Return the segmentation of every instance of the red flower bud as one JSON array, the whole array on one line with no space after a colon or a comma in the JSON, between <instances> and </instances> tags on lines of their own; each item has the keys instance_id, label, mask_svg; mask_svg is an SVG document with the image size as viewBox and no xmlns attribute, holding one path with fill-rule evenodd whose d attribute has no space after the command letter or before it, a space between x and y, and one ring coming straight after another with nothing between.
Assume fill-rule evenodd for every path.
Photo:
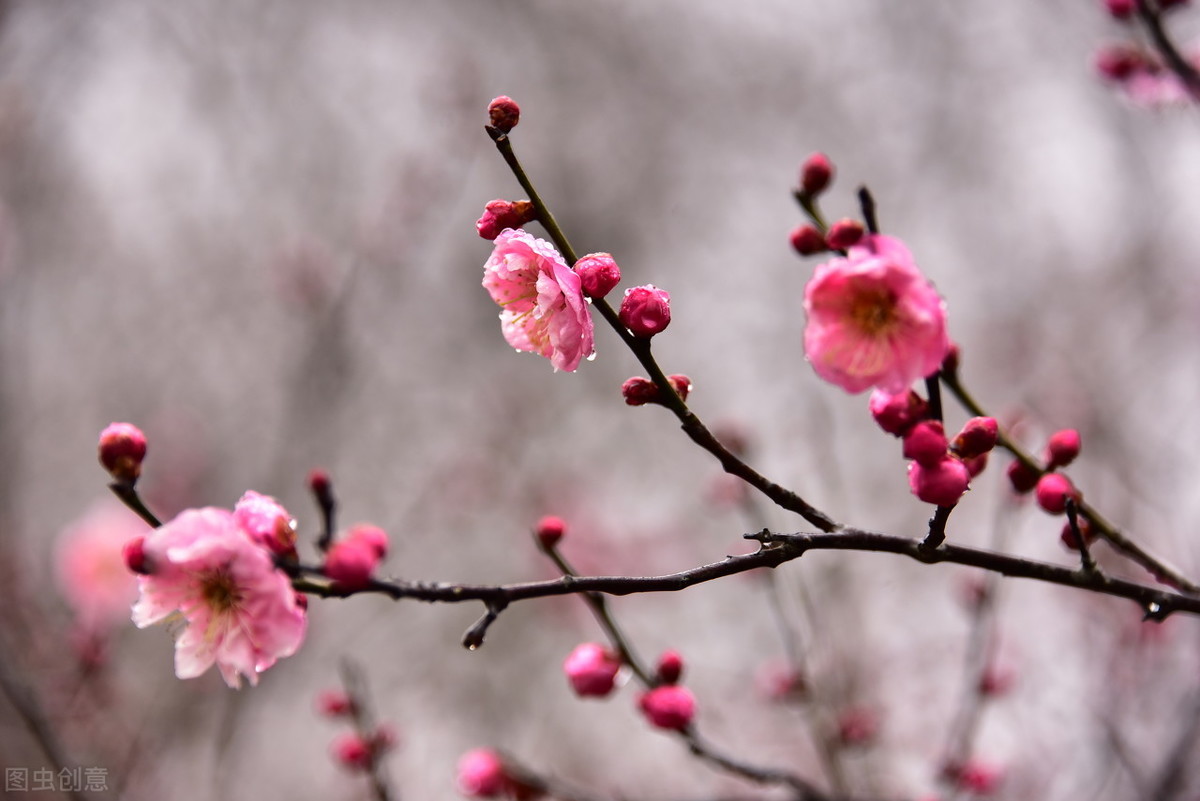
<instances>
[{"instance_id":1,"label":"red flower bud","mask_svg":"<svg viewBox=\"0 0 1200 801\"><path fill-rule=\"evenodd\" d=\"M664 684L670 685L678 683L683 671L684 663L682 656L676 650L667 650L660 656L657 667L657 678Z\"/></svg>"},{"instance_id":2,"label":"red flower bud","mask_svg":"<svg viewBox=\"0 0 1200 801\"><path fill-rule=\"evenodd\" d=\"M817 152L810 155L802 164L800 182L802 191L809 196L816 196L825 190L831 182L834 174L834 166L825 154Z\"/></svg>"},{"instance_id":3,"label":"red flower bud","mask_svg":"<svg viewBox=\"0 0 1200 801\"><path fill-rule=\"evenodd\" d=\"M610 254L601 252L585 255L575 263L574 270L580 276L582 290L586 296L599 299L604 298L619 283L621 276L619 267Z\"/></svg>"},{"instance_id":4,"label":"red flower bud","mask_svg":"<svg viewBox=\"0 0 1200 801\"><path fill-rule=\"evenodd\" d=\"M1029 492L1037 486L1039 478L1038 472L1028 467L1020 461L1014 460L1007 469L1007 474L1014 491L1019 494L1024 494Z\"/></svg>"},{"instance_id":5,"label":"red flower bud","mask_svg":"<svg viewBox=\"0 0 1200 801\"><path fill-rule=\"evenodd\" d=\"M627 289L619 310L619 321L636 336L642 338L649 338L662 331L669 325L671 318L669 293L651 284Z\"/></svg>"},{"instance_id":6,"label":"red flower bud","mask_svg":"<svg viewBox=\"0 0 1200 801\"><path fill-rule=\"evenodd\" d=\"M520 109L517 103L508 96L502 95L493 99L488 106L488 110L490 125L502 133L507 134L519 123Z\"/></svg>"},{"instance_id":7,"label":"red flower bud","mask_svg":"<svg viewBox=\"0 0 1200 801\"><path fill-rule=\"evenodd\" d=\"M860 240L865 232L863 224L856 220L846 218L833 223L830 227L825 237L828 247L833 250L846 250Z\"/></svg>"},{"instance_id":8,"label":"red flower bud","mask_svg":"<svg viewBox=\"0 0 1200 801\"><path fill-rule=\"evenodd\" d=\"M802 256L812 255L824 252L828 249L825 238L817 228L807 223L794 228L790 235L790 242L793 248Z\"/></svg>"},{"instance_id":9,"label":"red flower bud","mask_svg":"<svg viewBox=\"0 0 1200 801\"><path fill-rule=\"evenodd\" d=\"M129 423L113 422L100 433L98 449L99 461L115 480L131 484L137 481L147 449L147 442L144 433L137 427Z\"/></svg>"},{"instance_id":10,"label":"red flower bud","mask_svg":"<svg viewBox=\"0 0 1200 801\"><path fill-rule=\"evenodd\" d=\"M1047 469L1052 469L1069 465L1079 454L1081 447L1081 439L1078 431L1071 429L1065 429L1055 432L1049 439L1046 450Z\"/></svg>"},{"instance_id":11,"label":"red flower bud","mask_svg":"<svg viewBox=\"0 0 1200 801\"><path fill-rule=\"evenodd\" d=\"M555 547L565 534L566 524L561 518L554 516L544 516L539 521L534 530L534 534L543 548L547 550Z\"/></svg>"},{"instance_id":12,"label":"red flower bud","mask_svg":"<svg viewBox=\"0 0 1200 801\"><path fill-rule=\"evenodd\" d=\"M1036 486L1036 495L1038 503L1046 512L1053 514L1060 514L1065 511L1067 499L1072 497L1077 503L1082 497L1067 477L1057 473L1047 473L1040 478Z\"/></svg>"},{"instance_id":13,"label":"red flower bud","mask_svg":"<svg viewBox=\"0 0 1200 801\"><path fill-rule=\"evenodd\" d=\"M682 731L688 728L695 714L695 700L691 691L681 685L665 685L653 689L643 694L639 700L640 709L651 724L659 728Z\"/></svg>"},{"instance_id":14,"label":"red flower bud","mask_svg":"<svg viewBox=\"0 0 1200 801\"><path fill-rule=\"evenodd\" d=\"M960 458L969 459L985 454L993 449L997 443L999 434L997 421L993 418L987 417L975 417L967 421L963 428L954 439L951 448Z\"/></svg>"},{"instance_id":15,"label":"red flower bud","mask_svg":"<svg viewBox=\"0 0 1200 801\"><path fill-rule=\"evenodd\" d=\"M914 425L905 436L903 442L903 454L905 458L914 460L927 468L936 467L947 455L948 445L942 423L935 420L927 420Z\"/></svg>"}]
</instances>

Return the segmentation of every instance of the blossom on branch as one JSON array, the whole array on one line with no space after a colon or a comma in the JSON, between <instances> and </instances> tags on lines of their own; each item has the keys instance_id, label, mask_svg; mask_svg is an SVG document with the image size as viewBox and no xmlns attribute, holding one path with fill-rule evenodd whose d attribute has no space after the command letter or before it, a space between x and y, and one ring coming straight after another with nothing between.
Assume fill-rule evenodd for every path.
<instances>
[{"instance_id":1,"label":"blossom on branch","mask_svg":"<svg viewBox=\"0 0 1200 801\"><path fill-rule=\"evenodd\" d=\"M484 267L483 285L495 302L503 308L500 314L503 336L515 350L535 352L549 359L555 370L574 371L582 360L594 353L593 325L589 309L582 292L580 280L550 243L534 237L522 229L507 229L496 237L494 250Z\"/></svg>"},{"instance_id":2,"label":"blossom on branch","mask_svg":"<svg viewBox=\"0 0 1200 801\"><path fill-rule=\"evenodd\" d=\"M242 674L256 685L258 674L272 666L278 658L293 655L304 639L307 622L288 577L275 566L272 554L241 527L232 511L214 508L185 511L145 537L144 552L150 574L138 577L141 596L133 609L133 622L141 627L182 617L187 624L176 640L175 666L178 678L197 678L215 663L229 687L239 687Z\"/></svg>"},{"instance_id":3,"label":"blossom on branch","mask_svg":"<svg viewBox=\"0 0 1200 801\"><path fill-rule=\"evenodd\" d=\"M854 394L875 386L889 393L903 393L914 381L935 374L950 348L944 305L936 290L917 268L908 249L896 238L870 234L851 247L846 258L837 258L818 266L805 291L805 308L808 318L805 334L805 353L820 377Z\"/></svg>"}]
</instances>

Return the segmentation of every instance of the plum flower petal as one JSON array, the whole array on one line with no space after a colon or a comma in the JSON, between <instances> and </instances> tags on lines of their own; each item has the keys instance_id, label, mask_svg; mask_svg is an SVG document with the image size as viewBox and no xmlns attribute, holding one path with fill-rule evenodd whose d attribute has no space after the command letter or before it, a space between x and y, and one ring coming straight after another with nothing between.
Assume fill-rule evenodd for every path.
<instances>
[{"instance_id":1,"label":"plum flower petal","mask_svg":"<svg viewBox=\"0 0 1200 801\"><path fill-rule=\"evenodd\" d=\"M805 331L805 352L818 376L854 394L875 386L889 393L903 393L914 381L936 373L950 348L944 305L936 290L917 268L907 248L897 238L871 234L849 249L848 256L820 264L805 289L805 307L808 319Z\"/></svg>"},{"instance_id":2,"label":"plum flower petal","mask_svg":"<svg viewBox=\"0 0 1200 801\"><path fill-rule=\"evenodd\" d=\"M176 641L176 674L181 678L194 678L216 664L229 687L239 687L242 675L255 685L258 674L297 650L304 638L307 621L287 577L276 568L271 554L240 527L234 513L219 508L187 510L146 537L144 547L151 573L139 578L141 597L133 609L133 620L140 628L180 615L188 624Z\"/></svg>"},{"instance_id":3,"label":"plum flower petal","mask_svg":"<svg viewBox=\"0 0 1200 801\"><path fill-rule=\"evenodd\" d=\"M500 314L502 332L507 342L516 350L535 352L549 359L555 370L574 371L582 360L594 352L593 325L588 305L583 295L579 276L572 271L550 243L534 237L521 229L506 229L496 237L494 251L484 267L483 285L495 302L503 308Z\"/></svg>"},{"instance_id":4,"label":"plum flower petal","mask_svg":"<svg viewBox=\"0 0 1200 801\"><path fill-rule=\"evenodd\" d=\"M118 622L128 619L130 606L137 597L137 579L126 567L122 551L124 544L148 531L145 523L113 500L96 505L64 531L58 541L56 555L56 577L60 592L75 613L77 623L85 630L94 634L105 631Z\"/></svg>"}]
</instances>

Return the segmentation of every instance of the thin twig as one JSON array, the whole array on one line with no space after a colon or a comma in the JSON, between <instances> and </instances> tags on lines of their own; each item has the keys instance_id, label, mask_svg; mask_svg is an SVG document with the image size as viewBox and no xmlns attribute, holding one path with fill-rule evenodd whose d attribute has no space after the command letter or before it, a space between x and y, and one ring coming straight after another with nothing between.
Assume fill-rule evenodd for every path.
<instances>
[{"instance_id":1,"label":"thin twig","mask_svg":"<svg viewBox=\"0 0 1200 801\"><path fill-rule=\"evenodd\" d=\"M1137 16L1147 30L1156 48L1168 67L1185 85L1194 97L1200 96L1200 73L1180 52L1168 35L1162 21L1161 10L1156 3L1153 7L1148 0L1137 0Z\"/></svg>"}]
</instances>

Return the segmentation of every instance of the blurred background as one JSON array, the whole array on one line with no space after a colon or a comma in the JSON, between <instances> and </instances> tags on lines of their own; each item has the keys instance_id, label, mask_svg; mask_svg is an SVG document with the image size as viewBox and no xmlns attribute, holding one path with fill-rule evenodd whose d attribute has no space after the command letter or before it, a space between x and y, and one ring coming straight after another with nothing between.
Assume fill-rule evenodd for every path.
<instances>
[{"instance_id":1,"label":"blurred background","mask_svg":"<svg viewBox=\"0 0 1200 801\"><path fill-rule=\"evenodd\" d=\"M249 690L229 691L214 671L186 683L173 677L171 632L133 629L118 589L114 616L70 589L84 541L120 542L141 524L110 499L94 455L97 432L114 419L140 424L151 441L141 487L161 517L195 506L231 507L247 488L276 496L298 519L307 559L320 524L304 481L314 466L332 473L344 523L373 521L393 537L385 574L409 580L502 583L554 576L528 535L544 513L569 521L563 552L587 574L667 573L749 550L740 535L765 523L781 531L806 530L803 521L761 505L748 509L663 409L625 407L618 387L639 368L612 332L597 326L597 358L568 375L506 346L480 277L491 247L472 227L487 200L521 194L482 128L489 99L507 93L523 106L514 145L578 252L613 252L629 286L652 282L672 292L673 324L654 344L663 367L692 377L692 406L706 421L746 436L753 465L846 523L920 537L930 510L909 494L899 444L872 423L865 401L818 380L802 357L803 289L815 263L792 254L786 235L802 218L790 194L805 155L828 152L839 174L823 205L829 217L857 216L856 188L870 185L884 230L904 239L945 297L966 383L1036 452L1056 428L1080 429L1084 456L1069 471L1095 505L1186 574L1199 577L1196 398L1200 397L1200 115L1195 108L1135 108L1093 75L1098 45L1130 37L1096 2L638 2L561 3L548 0L8 1L0 20L0 660L19 696L36 701L71 765L105 769L110 798L368 798L368 784L328 756L340 726L314 711L317 692L336 686L342 657L360 664L379 717L396 725L401 745L386 762L399 798L455 798L455 761L474 746L498 745L530 767L611 799L780 798L702 765L638 715L635 684L600 703L573 697L560 665L575 644L603 637L578 598L525 602L506 610L476 653L458 643L481 609L364 598L312 602L308 641ZM728 753L869 797L954 796L938 775L949 754L968 755L1002 782L974 788L1001 799L1196 798L1200 791L1200 625L1192 618L1145 626L1133 604L1018 581L986 585L970 571L869 554L813 553L767 577L743 576L669 595L617 598L612 606L646 660L671 647L683 652L704 735ZM951 518L950 538L1072 566L1057 520L1009 494L998 457ZM0 700L0 766L37 769L48 761L10 698ZM1096 555L1110 572L1148 581L1100 546ZM1171 29L1185 43L1200 14L1183 10ZM799 670L808 691L783 695L779 677ZM988 668L1007 678L981 696L976 687ZM948 429L967 416L950 404Z\"/></svg>"}]
</instances>

